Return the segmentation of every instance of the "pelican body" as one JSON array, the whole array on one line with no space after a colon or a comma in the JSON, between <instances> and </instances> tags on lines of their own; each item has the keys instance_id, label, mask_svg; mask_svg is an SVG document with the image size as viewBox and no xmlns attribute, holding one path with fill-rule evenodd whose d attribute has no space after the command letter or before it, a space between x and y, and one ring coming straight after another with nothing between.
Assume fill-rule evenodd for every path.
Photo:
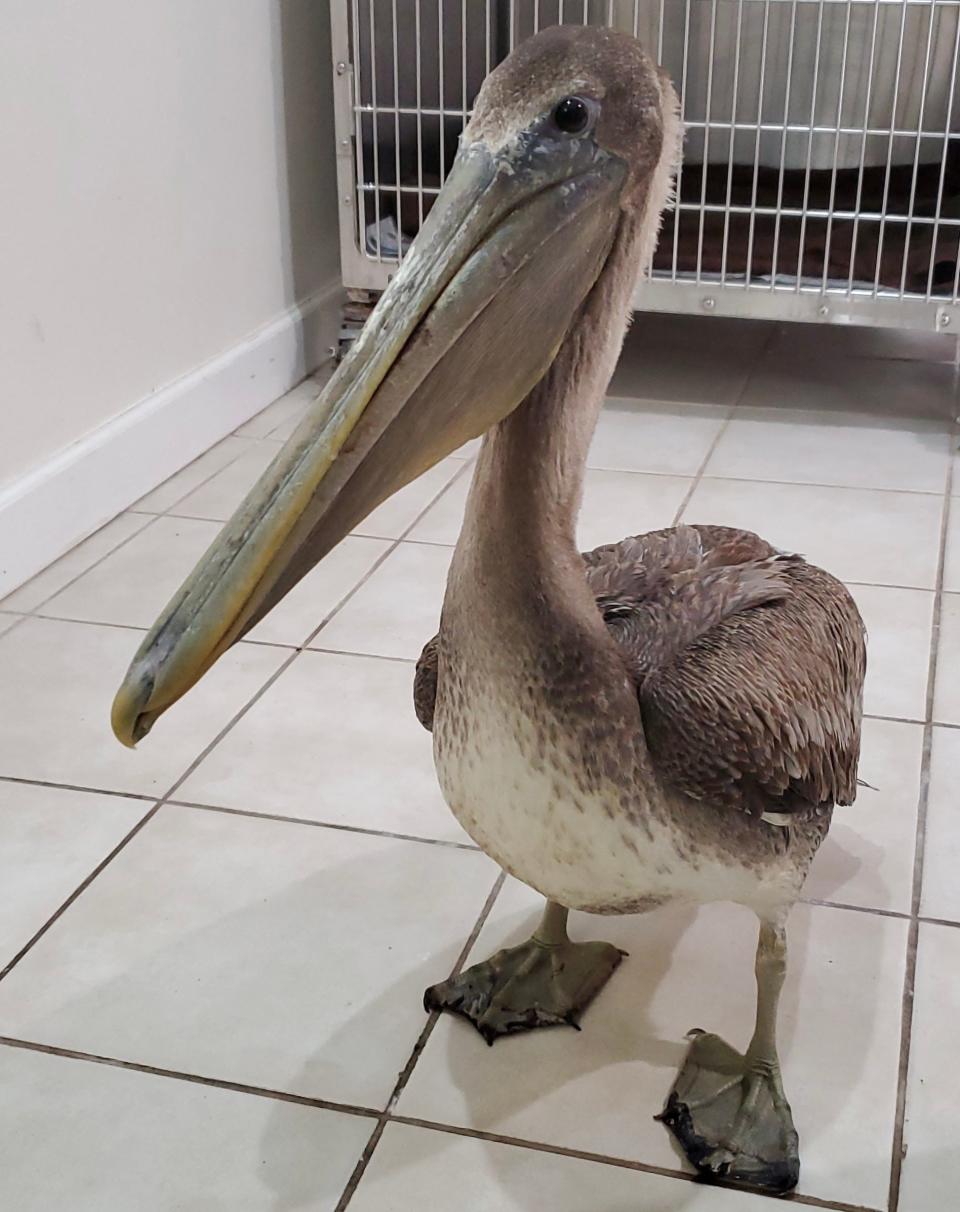
<instances>
[{"instance_id":1,"label":"pelican body","mask_svg":"<svg viewBox=\"0 0 960 1212\"><path fill-rule=\"evenodd\" d=\"M575 1020L623 958L609 943L570 941L565 928L570 907L600 914L637 913L667 902L735 901L751 907L760 919L757 1016L752 1042L743 1056L714 1035L697 1034L661 1116L701 1174L777 1192L794 1186L799 1172L798 1139L780 1078L775 1017L786 966L785 922L837 805L855 797L865 656L863 624L847 591L832 576L748 533L703 524L641 534L581 556L574 539L588 445L620 349L638 276L649 266L680 150L681 134L674 89L634 38L605 28L555 27L524 43L487 78L438 201L350 355L142 643L114 703L113 729L131 745L336 544L384 499L472 437L484 436L443 603L440 629L418 662L414 692L417 715L433 734L436 770L446 801L467 832L498 864L547 898L543 921L532 938L427 990L426 1005L467 1016L490 1043L500 1034Z\"/></svg>"}]
</instances>

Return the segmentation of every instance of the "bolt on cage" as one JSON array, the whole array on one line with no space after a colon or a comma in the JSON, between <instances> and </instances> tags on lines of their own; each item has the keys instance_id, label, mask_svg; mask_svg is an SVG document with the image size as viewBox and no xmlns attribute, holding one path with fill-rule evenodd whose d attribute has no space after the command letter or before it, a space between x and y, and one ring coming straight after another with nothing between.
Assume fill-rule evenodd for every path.
<instances>
[{"instance_id":1,"label":"bolt on cage","mask_svg":"<svg viewBox=\"0 0 960 1212\"><path fill-rule=\"evenodd\" d=\"M957 98L960 49L960 0L331 0L342 268L345 286L382 291L438 194L482 80L515 44L551 23L607 24L636 34L670 73L680 96L686 136L675 207L665 219L651 275L639 285L634 305L642 309L957 331L960 318L960 102Z\"/></svg>"}]
</instances>

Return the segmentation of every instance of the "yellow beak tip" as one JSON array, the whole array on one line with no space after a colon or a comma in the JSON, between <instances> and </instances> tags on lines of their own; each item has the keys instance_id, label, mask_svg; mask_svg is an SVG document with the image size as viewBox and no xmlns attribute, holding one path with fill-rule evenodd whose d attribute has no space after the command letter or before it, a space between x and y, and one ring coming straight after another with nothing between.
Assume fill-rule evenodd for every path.
<instances>
[{"instance_id":1,"label":"yellow beak tip","mask_svg":"<svg viewBox=\"0 0 960 1212\"><path fill-rule=\"evenodd\" d=\"M117 740L127 748L134 749L139 741L149 729L149 725L144 727L144 716L140 709L139 697L131 689L126 681L116 694L111 711L111 726Z\"/></svg>"}]
</instances>

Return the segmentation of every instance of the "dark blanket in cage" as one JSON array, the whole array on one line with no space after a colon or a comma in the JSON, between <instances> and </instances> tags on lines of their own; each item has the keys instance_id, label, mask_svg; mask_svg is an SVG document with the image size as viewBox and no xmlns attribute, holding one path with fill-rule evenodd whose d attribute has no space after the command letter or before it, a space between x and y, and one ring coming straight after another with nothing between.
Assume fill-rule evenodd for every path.
<instances>
[{"instance_id":1,"label":"dark blanket in cage","mask_svg":"<svg viewBox=\"0 0 960 1212\"><path fill-rule=\"evenodd\" d=\"M779 279L891 290L911 294L953 295L957 278L960 241L960 153L945 164L893 165L888 174L885 166L813 171L742 166L708 165L705 184L702 165L687 165L683 169L678 210L666 217L653 268L660 274L723 276L743 281Z\"/></svg>"}]
</instances>

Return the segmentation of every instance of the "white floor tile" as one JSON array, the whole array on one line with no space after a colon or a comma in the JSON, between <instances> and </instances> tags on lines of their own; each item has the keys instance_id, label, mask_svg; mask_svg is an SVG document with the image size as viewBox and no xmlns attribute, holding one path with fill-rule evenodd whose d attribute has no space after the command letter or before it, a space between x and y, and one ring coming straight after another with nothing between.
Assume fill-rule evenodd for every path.
<instances>
[{"instance_id":1,"label":"white floor tile","mask_svg":"<svg viewBox=\"0 0 960 1212\"><path fill-rule=\"evenodd\" d=\"M372 1129L368 1119L63 1057L3 1046L0 1050L0 1132L4 1141L4 1164L0 1169L0 1206L21 1212L136 1210L140 1212L189 1212L263 1212L268 1208L296 1212L332 1212Z\"/></svg>"},{"instance_id":2,"label":"white floor tile","mask_svg":"<svg viewBox=\"0 0 960 1212\"><path fill-rule=\"evenodd\" d=\"M237 430L238 435L251 438L275 437L278 429L283 426L297 423L310 404L319 394L330 375L325 367L323 370L309 377L270 405Z\"/></svg>"},{"instance_id":3,"label":"white floor tile","mask_svg":"<svg viewBox=\"0 0 960 1212\"><path fill-rule=\"evenodd\" d=\"M413 665L367 657L305 652L279 678L190 777L178 793L179 799L445 840L469 841L442 800L433 766L431 738L416 719L412 705Z\"/></svg>"},{"instance_id":4,"label":"white floor tile","mask_svg":"<svg viewBox=\"0 0 960 1212\"><path fill-rule=\"evenodd\" d=\"M426 543L444 544L451 547L456 544L462 526L464 513L473 473L472 469L456 480L430 509L411 531L407 537L411 540Z\"/></svg>"},{"instance_id":5,"label":"white floor tile","mask_svg":"<svg viewBox=\"0 0 960 1212\"><path fill-rule=\"evenodd\" d=\"M956 873L960 867L960 817L957 788L960 784L960 730L948 728L934 728L933 734L926 828L926 837L921 912L924 916L960 922L960 887Z\"/></svg>"},{"instance_id":6,"label":"white floor tile","mask_svg":"<svg viewBox=\"0 0 960 1212\"><path fill-rule=\"evenodd\" d=\"M43 786L0 782L0 886L4 891L0 904L0 969L9 961L149 809L149 802L78 792Z\"/></svg>"},{"instance_id":7,"label":"white floor tile","mask_svg":"<svg viewBox=\"0 0 960 1212\"><path fill-rule=\"evenodd\" d=\"M960 724L960 652L960 594L950 593L942 596L933 715L934 720L950 724Z\"/></svg>"},{"instance_id":8,"label":"white floor tile","mask_svg":"<svg viewBox=\"0 0 960 1212\"><path fill-rule=\"evenodd\" d=\"M942 499L932 495L870 491L859 489L712 479L702 479L683 515L684 522L728 525L754 530L778 547L798 552L842 580L932 589L936 583Z\"/></svg>"},{"instance_id":9,"label":"white floor tile","mask_svg":"<svg viewBox=\"0 0 960 1212\"><path fill-rule=\"evenodd\" d=\"M724 425L729 410L700 405L674 405L611 397L606 402L600 416L588 459L588 466L593 468L691 476L697 473L712 444Z\"/></svg>"},{"instance_id":10,"label":"white floor tile","mask_svg":"<svg viewBox=\"0 0 960 1212\"><path fill-rule=\"evenodd\" d=\"M229 436L193 461L150 493L136 502L131 508L136 511L156 514L166 512L205 481L248 451L251 444L234 436Z\"/></svg>"},{"instance_id":11,"label":"white floor tile","mask_svg":"<svg viewBox=\"0 0 960 1212\"><path fill-rule=\"evenodd\" d=\"M940 423L854 415L781 409L745 409L738 411L723 434L705 470L709 476L943 493L950 455L950 435Z\"/></svg>"},{"instance_id":12,"label":"white floor tile","mask_svg":"<svg viewBox=\"0 0 960 1212\"><path fill-rule=\"evenodd\" d=\"M0 639L0 774L103 789L152 795L162 794L286 659L286 651L253 644L238 645L223 657L194 690L167 713L135 751L123 748L110 731L111 702L141 639L140 633L119 628L32 618Z\"/></svg>"},{"instance_id":13,"label":"white floor tile","mask_svg":"<svg viewBox=\"0 0 960 1212\"><path fill-rule=\"evenodd\" d=\"M0 1034L175 1070L364 1106L384 1105L424 1024L422 989L449 972L494 882L496 868L480 853L167 805L150 822L0 984Z\"/></svg>"},{"instance_id":14,"label":"white floor tile","mask_svg":"<svg viewBox=\"0 0 960 1212\"><path fill-rule=\"evenodd\" d=\"M462 1137L392 1122L387 1127L350 1205L351 1212L410 1212L418 1208L447 1208L437 1200L439 1193L449 1192L449 1207L466 1212L669 1212L760 1212L774 1208L774 1201L751 1194L698 1186L682 1180L509 1145Z\"/></svg>"},{"instance_id":15,"label":"white floor tile","mask_svg":"<svg viewBox=\"0 0 960 1212\"><path fill-rule=\"evenodd\" d=\"M229 519L278 453L278 445L269 441L247 441L245 451L230 464L178 502L174 511L180 516L224 522Z\"/></svg>"},{"instance_id":16,"label":"white floor tile","mask_svg":"<svg viewBox=\"0 0 960 1212\"><path fill-rule=\"evenodd\" d=\"M416 543L401 543L354 594L347 605L323 629L312 643L313 647L388 657L417 659L427 641L437 633L452 548Z\"/></svg>"},{"instance_id":17,"label":"white floor tile","mask_svg":"<svg viewBox=\"0 0 960 1212\"><path fill-rule=\"evenodd\" d=\"M348 536L308 573L270 613L248 633L248 638L254 641L300 646L368 573L391 546L390 541L352 536Z\"/></svg>"},{"instance_id":18,"label":"white floor tile","mask_svg":"<svg viewBox=\"0 0 960 1212\"><path fill-rule=\"evenodd\" d=\"M835 809L830 831L816 858L804 889L805 897L904 913L911 912L914 857L923 737L922 725L865 719L859 775L875 789L860 787L854 805Z\"/></svg>"},{"instance_id":19,"label":"white floor tile","mask_svg":"<svg viewBox=\"0 0 960 1212\"><path fill-rule=\"evenodd\" d=\"M579 519L577 541L583 551L639 533L670 525L693 481L685 477L590 469L585 474L583 503ZM410 533L409 539L424 542L455 545L460 533L469 485L464 477L445 493Z\"/></svg>"},{"instance_id":20,"label":"white floor tile","mask_svg":"<svg viewBox=\"0 0 960 1212\"><path fill-rule=\"evenodd\" d=\"M869 714L919 720L925 719L929 659L935 594L929 591L858 585L848 585L863 618L867 631L867 670L863 709Z\"/></svg>"},{"instance_id":21,"label":"white floor tile","mask_svg":"<svg viewBox=\"0 0 960 1212\"><path fill-rule=\"evenodd\" d=\"M54 617L143 628L151 626L219 532L218 523L166 516L157 518L150 526L111 554L40 608L40 613Z\"/></svg>"},{"instance_id":22,"label":"white floor tile","mask_svg":"<svg viewBox=\"0 0 960 1212\"><path fill-rule=\"evenodd\" d=\"M904 1137L906 1152L903 1164L899 1212L945 1212L956 1205L960 1170L957 1141L960 1130L960 1104L957 1097L957 1024L960 1019L960 928L921 924Z\"/></svg>"},{"instance_id":23,"label":"white floor tile","mask_svg":"<svg viewBox=\"0 0 960 1212\"><path fill-rule=\"evenodd\" d=\"M0 605L5 610L30 612L120 545L151 523L152 519L146 516L134 514L121 514L1 601Z\"/></svg>"},{"instance_id":24,"label":"white floor tile","mask_svg":"<svg viewBox=\"0 0 960 1212\"><path fill-rule=\"evenodd\" d=\"M509 1038L490 1050L468 1024L443 1016L399 1101L399 1113L675 1168L680 1164L669 1133L655 1120L684 1055L683 1035L694 1026L721 1032L736 1046L745 1047L752 1028L755 1003L753 968L757 922L747 910L731 906L708 906L698 912L682 908L659 911L642 918L575 918L574 937L610 939L631 954L585 1016L581 1033L560 1029ZM901 1008L907 922L854 911L797 906L790 923L791 962L781 1008L781 1046L785 1081L801 1140L801 1191L820 1197L880 1208L886 1205L898 1076ZM529 935L537 921L536 895L513 883L501 896L472 954L477 959Z\"/></svg>"},{"instance_id":25,"label":"white floor tile","mask_svg":"<svg viewBox=\"0 0 960 1212\"><path fill-rule=\"evenodd\" d=\"M378 507L362 522L356 527L355 534L397 539L410 527L433 500L457 474L463 472L463 460L450 458L442 461L402 489ZM465 473L465 478L469 480L469 473Z\"/></svg>"},{"instance_id":26,"label":"white floor tile","mask_svg":"<svg viewBox=\"0 0 960 1212\"><path fill-rule=\"evenodd\" d=\"M952 421L955 410L954 402L953 367L945 364L824 355L812 356L801 349L788 355L775 349L759 361L740 403L748 406L835 410L839 412L891 415L914 419L919 418Z\"/></svg>"},{"instance_id":27,"label":"white floor tile","mask_svg":"<svg viewBox=\"0 0 960 1212\"><path fill-rule=\"evenodd\" d=\"M468 441L451 454L450 458L465 459L473 459L479 452L481 445L482 438L475 438Z\"/></svg>"},{"instance_id":28,"label":"white floor tile","mask_svg":"<svg viewBox=\"0 0 960 1212\"><path fill-rule=\"evenodd\" d=\"M577 531L577 543L583 551L636 534L672 525L675 517L692 484L692 480L673 476L636 474L627 472L589 470L585 477L584 498Z\"/></svg>"}]
</instances>

